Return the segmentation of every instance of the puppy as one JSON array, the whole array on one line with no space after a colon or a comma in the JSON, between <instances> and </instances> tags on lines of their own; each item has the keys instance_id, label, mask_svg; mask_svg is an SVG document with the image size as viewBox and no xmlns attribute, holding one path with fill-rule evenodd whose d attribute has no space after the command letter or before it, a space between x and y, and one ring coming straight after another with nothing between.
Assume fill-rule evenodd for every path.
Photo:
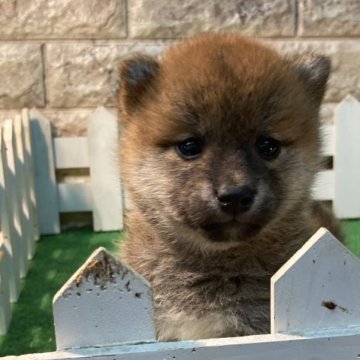
<instances>
[{"instance_id":1,"label":"puppy","mask_svg":"<svg viewBox=\"0 0 360 360\"><path fill-rule=\"evenodd\" d=\"M330 69L330 61L325 57L312 54L284 57L260 42L234 35L207 34L182 41L170 48L159 61L147 56L137 56L122 63L119 102L122 131L120 150L123 178L134 206L126 218L126 237L121 256L128 264L150 281L153 290L157 336L161 341L237 336L269 332L269 288L271 275L322 225L340 237L338 224L332 213L311 199L311 189L315 175L320 166L319 106L323 97Z\"/></svg>"}]
</instances>

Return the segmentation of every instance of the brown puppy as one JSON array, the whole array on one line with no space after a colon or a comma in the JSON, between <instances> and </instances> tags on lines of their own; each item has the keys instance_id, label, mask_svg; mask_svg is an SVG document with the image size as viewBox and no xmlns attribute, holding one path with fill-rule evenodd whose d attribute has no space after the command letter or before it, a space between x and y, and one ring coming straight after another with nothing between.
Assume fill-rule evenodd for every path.
<instances>
[{"instance_id":1,"label":"brown puppy","mask_svg":"<svg viewBox=\"0 0 360 360\"><path fill-rule=\"evenodd\" d=\"M322 225L339 237L338 225L332 214L311 200L311 187L320 163L319 149L320 145L318 113L329 73L330 63L326 57L308 54L296 57L284 58L260 42L238 36L207 34L178 43L169 49L159 61L146 56L139 56L124 62L121 68L120 111L123 128L121 147L123 177L134 206L127 219L127 237L122 254L126 262L151 282L153 289L158 340L192 339L264 333L269 332L269 277Z\"/></svg>"}]
</instances>

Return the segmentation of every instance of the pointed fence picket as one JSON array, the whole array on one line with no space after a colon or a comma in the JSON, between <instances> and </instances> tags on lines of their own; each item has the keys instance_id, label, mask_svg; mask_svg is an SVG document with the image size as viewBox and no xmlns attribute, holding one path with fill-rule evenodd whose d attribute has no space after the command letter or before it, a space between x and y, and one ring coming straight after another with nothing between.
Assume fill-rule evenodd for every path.
<instances>
[{"instance_id":1,"label":"pointed fence picket","mask_svg":"<svg viewBox=\"0 0 360 360\"><path fill-rule=\"evenodd\" d=\"M360 315L358 303L359 299L360 261L353 255L325 229L321 229L271 278L271 334L219 339L207 339L192 341L156 342L151 291L148 282L105 250L100 248L94 252L86 262L61 289L55 296L53 306L57 347L55 352L4 358L8 360L30 360L35 358L40 360L103 359L132 359L142 360L177 359L190 360L203 359L276 360L280 359L317 360L354 360L359 358L360 350Z\"/></svg>"},{"instance_id":2,"label":"pointed fence picket","mask_svg":"<svg viewBox=\"0 0 360 360\"><path fill-rule=\"evenodd\" d=\"M71 277L54 298L54 319L56 330L56 337L57 347L61 349L83 346L110 345L115 343L132 342L154 342L156 338L154 329L151 288L148 282L116 259L103 248L99 248L90 257L80 269ZM119 331L119 323L124 325L124 331Z\"/></svg>"}]
</instances>

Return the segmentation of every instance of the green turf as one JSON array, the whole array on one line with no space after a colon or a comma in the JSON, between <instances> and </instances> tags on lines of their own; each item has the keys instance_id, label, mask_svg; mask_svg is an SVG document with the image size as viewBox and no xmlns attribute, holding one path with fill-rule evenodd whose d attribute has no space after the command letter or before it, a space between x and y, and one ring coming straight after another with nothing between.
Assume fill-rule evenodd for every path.
<instances>
[{"instance_id":1,"label":"green turf","mask_svg":"<svg viewBox=\"0 0 360 360\"><path fill-rule=\"evenodd\" d=\"M60 235L42 237L37 245L36 254L31 263L31 268L23 284L22 292L18 301L13 307L13 316L10 328L6 336L0 337L0 356L51 351L55 350L55 344L52 313L52 299L55 293L83 262L96 247L103 246L111 251L116 248L116 243L121 237L121 233L94 233L90 230L66 232ZM346 244L354 253L360 257L360 220L342 222L347 241Z\"/></svg>"},{"instance_id":2,"label":"green turf","mask_svg":"<svg viewBox=\"0 0 360 360\"><path fill-rule=\"evenodd\" d=\"M111 251L116 250L116 242L121 238L121 234L117 232L105 233L95 233L90 230L77 230L54 236L44 236L38 241L36 252L28 274L22 285L22 289L18 302L13 305L13 314L9 332L4 336L0 337L0 356L51 351L55 350L55 344L52 311L52 299L55 293L97 247L102 246Z\"/></svg>"},{"instance_id":3,"label":"green turf","mask_svg":"<svg viewBox=\"0 0 360 360\"><path fill-rule=\"evenodd\" d=\"M347 220L342 222L343 228L345 234L347 247L355 254L359 257L360 257L360 220Z\"/></svg>"}]
</instances>

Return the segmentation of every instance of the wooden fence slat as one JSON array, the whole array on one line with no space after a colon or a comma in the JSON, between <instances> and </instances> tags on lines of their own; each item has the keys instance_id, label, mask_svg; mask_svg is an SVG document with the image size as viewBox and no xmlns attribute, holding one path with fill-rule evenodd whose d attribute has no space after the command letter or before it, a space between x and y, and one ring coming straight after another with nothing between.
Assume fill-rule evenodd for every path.
<instances>
[{"instance_id":1,"label":"wooden fence slat","mask_svg":"<svg viewBox=\"0 0 360 360\"><path fill-rule=\"evenodd\" d=\"M7 259L9 288L11 301L16 301L18 298L20 290L20 258L18 254L18 248L17 244L18 240L16 234L16 232L12 218L8 209L11 209L12 201L8 185L9 179L6 152L2 126L0 126L0 179L1 199L0 203L1 223L1 229L3 238L2 240L4 244L3 250Z\"/></svg>"},{"instance_id":2,"label":"wooden fence slat","mask_svg":"<svg viewBox=\"0 0 360 360\"><path fill-rule=\"evenodd\" d=\"M66 138L54 138L54 145L55 161L56 169L68 169L89 168L88 143L88 139L85 137L70 137Z\"/></svg>"},{"instance_id":3,"label":"wooden fence slat","mask_svg":"<svg viewBox=\"0 0 360 360\"><path fill-rule=\"evenodd\" d=\"M0 231L0 335L4 335L6 332L10 323L11 317L10 296L9 279L7 259L5 247L2 236L2 234Z\"/></svg>"},{"instance_id":4,"label":"wooden fence slat","mask_svg":"<svg viewBox=\"0 0 360 360\"><path fill-rule=\"evenodd\" d=\"M59 208L60 212L66 213L71 212L79 212L92 211L93 206L92 201L91 183L60 183L56 186L58 187L59 203Z\"/></svg>"},{"instance_id":5,"label":"wooden fence slat","mask_svg":"<svg viewBox=\"0 0 360 360\"><path fill-rule=\"evenodd\" d=\"M4 203L5 190L4 187L5 186L4 181L4 177L3 172L4 174L2 158L2 154L6 151L4 146L3 143L2 128L0 124L0 233L3 226L2 222L3 224L4 219L2 219L4 215L2 214L3 208L6 209L2 206Z\"/></svg>"},{"instance_id":6,"label":"wooden fence slat","mask_svg":"<svg viewBox=\"0 0 360 360\"><path fill-rule=\"evenodd\" d=\"M38 212L39 229L41 234L55 234L60 233L60 226L58 202L53 150L53 143L51 133L51 126L49 121L39 112L35 109L30 110L30 122L31 136L33 140L33 151L35 171L35 183Z\"/></svg>"},{"instance_id":7,"label":"wooden fence slat","mask_svg":"<svg viewBox=\"0 0 360 360\"><path fill-rule=\"evenodd\" d=\"M335 175L334 170L323 170L318 173L316 177L314 186L313 190L314 198L317 200L325 201L334 199L334 191Z\"/></svg>"},{"instance_id":8,"label":"wooden fence slat","mask_svg":"<svg viewBox=\"0 0 360 360\"><path fill-rule=\"evenodd\" d=\"M149 283L139 275L116 259L103 248L98 248L85 263L58 292L54 297L53 308L57 349L64 349L74 347L155 341L155 332L153 316L152 295Z\"/></svg>"},{"instance_id":9,"label":"wooden fence slat","mask_svg":"<svg viewBox=\"0 0 360 360\"><path fill-rule=\"evenodd\" d=\"M323 124L322 129L321 127L322 146L322 150L321 148L322 155L327 156L333 156L335 153L335 126L332 124Z\"/></svg>"},{"instance_id":10,"label":"wooden fence slat","mask_svg":"<svg viewBox=\"0 0 360 360\"><path fill-rule=\"evenodd\" d=\"M29 181L28 184L29 188L30 204L30 210L31 218L33 225L33 235L35 240L38 240L40 236L39 231L36 200L35 188L34 169L34 164L32 150L32 143L30 129L30 117L28 109L22 109L22 117L24 140L24 150L26 170L25 169L26 175Z\"/></svg>"},{"instance_id":11,"label":"wooden fence slat","mask_svg":"<svg viewBox=\"0 0 360 360\"><path fill-rule=\"evenodd\" d=\"M237 337L221 339L210 339L194 341L186 341L159 343L97 347L64 350L50 353L41 353L28 355L3 357L3 360L131 360L248 360L358 360L360 335L338 336L331 337L327 336L313 338L276 334L278 335L266 335Z\"/></svg>"},{"instance_id":12,"label":"wooden fence slat","mask_svg":"<svg viewBox=\"0 0 360 360\"><path fill-rule=\"evenodd\" d=\"M360 168L359 164L360 154L360 104L353 96L348 96L345 100L338 105L335 115L336 119L336 149L334 161L335 177L335 189L334 208L337 215L341 218L356 218L360 217Z\"/></svg>"},{"instance_id":13,"label":"wooden fence slat","mask_svg":"<svg viewBox=\"0 0 360 360\"><path fill-rule=\"evenodd\" d=\"M21 182L19 174L18 175L19 170L17 146L15 138L13 122L10 120L6 120L3 125L4 133L4 142L6 146L6 151L7 165L9 171L5 171L5 176L9 176L6 187L11 195L11 199L7 204L7 211L9 222L13 222L14 227L10 227L10 232L13 232L9 236L13 242L13 250L16 248L17 255L14 254L14 258L19 261L20 276L23 277L26 275L29 265L28 260L28 244L23 235L24 223L22 208L21 203L22 202L21 195Z\"/></svg>"},{"instance_id":14,"label":"wooden fence slat","mask_svg":"<svg viewBox=\"0 0 360 360\"><path fill-rule=\"evenodd\" d=\"M330 170L323 170L318 173L315 180L313 188L313 197L317 200L323 201L334 200L334 191L335 175L333 169ZM334 134L335 130L335 126L332 124L324 124L321 128L322 146L321 152L324 157L333 156L335 151L335 136Z\"/></svg>"},{"instance_id":15,"label":"wooden fence slat","mask_svg":"<svg viewBox=\"0 0 360 360\"><path fill-rule=\"evenodd\" d=\"M26 169L24 143L24 132L21 115L15 117L13 124L14 124L14 131L17 151L16 166L17 179L19 199L21 225L22 229L22 240L26 242L28 260L33 257L35 250L35 246L33 228L33 221L31 217L31 202L29 188L29 178Z\"/></svg>"},{"instance_id":16,"label":"wooden fence slat","mask_svg":"<svg viewBox=\"0 0 360 360\"><path fill-rule=\"evenodd\" d=\"M337 329L353 327L360 327L360 309L359 305L360 293L360 260L356 257L325 229L321 228L308 242L285 263L271 279L271 333L292 333L304 335L313 333L322 329Z\"/></svg>"},{"instance_id":17,"label":"wooden fence slat","mask_svg":"<svg viewBox=\"0 0 360 360\"><path fill-rule=\"evenodd\" d=\"M3 209L5 209L4 202L5 204L5 190L3 186L3 166L2 161L0 156L0 336L6 333L11 317L10 298L10 283L12 275L10 271L8 261L12 259L8 259L3 230L5 220L4 218L5 214L2 214ZM0 153L2 150L2 130L0 125Z\"/></svg>"},{"instance_id":18,"label":"wooden fence slat","mask_svg":"<svg viewBox=\"0 0 360 360\"><path fill-rule=\"evenodd\" d=\"M88 136L91 184L92 182L94 231L105 231L118 230L123 228L122 191L119 176L120 167L118 155L118 127L116 117L100 106L90 118Z\"/></svg>"}]
</instances>

